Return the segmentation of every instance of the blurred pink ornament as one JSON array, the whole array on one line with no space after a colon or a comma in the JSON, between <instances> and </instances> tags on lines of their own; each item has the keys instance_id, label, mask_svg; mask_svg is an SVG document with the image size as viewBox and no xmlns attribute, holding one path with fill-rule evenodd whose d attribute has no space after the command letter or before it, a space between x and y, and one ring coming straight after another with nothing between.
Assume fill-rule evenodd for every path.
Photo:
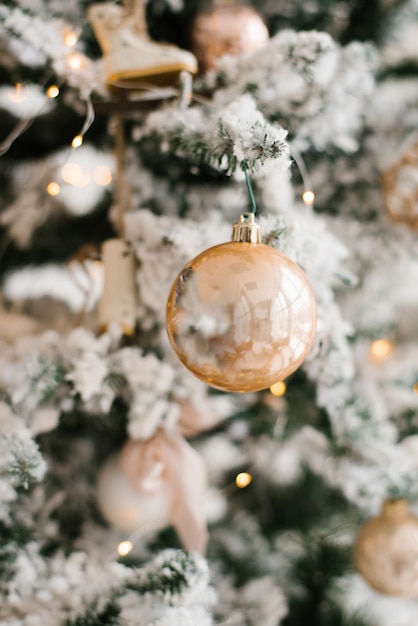
<instances>
[{"instance_id":1,"label":"blurred pink ornament","mask_svg":"<svg viewBox=\"0 0 418 626\"><path fill-rule=\"evenodd\" d=\"M160 530L170 525L174 526L185 549L201 553L205 552L208 537L205 515L206 470L203 461L197 452L178 434L168 435L163 429L147 441L129 440L118 455L110 458L102 468L98 482L98 502L103 515L112 525L126 532L143 534Z\"/></svg>"}]
</instances>

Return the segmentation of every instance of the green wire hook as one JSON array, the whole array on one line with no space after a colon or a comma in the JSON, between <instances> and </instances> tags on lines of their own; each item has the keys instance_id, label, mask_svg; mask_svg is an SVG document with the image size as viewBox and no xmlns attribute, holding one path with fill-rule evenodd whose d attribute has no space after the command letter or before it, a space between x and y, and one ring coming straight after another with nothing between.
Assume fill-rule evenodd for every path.
<instances>
[{"instance_id":1,"label":"green wire hook","mask_svg":"<svg viewBox=\"0 0 418 626\"><path fill-rule=\"evenodd\" d=\"M248 193L250 202L250 208L251 206L250 212L254 214L255 215L257 211L257 209L253 191L249 177L246 168L243 168Z\"/></svg>"}]
</instances>

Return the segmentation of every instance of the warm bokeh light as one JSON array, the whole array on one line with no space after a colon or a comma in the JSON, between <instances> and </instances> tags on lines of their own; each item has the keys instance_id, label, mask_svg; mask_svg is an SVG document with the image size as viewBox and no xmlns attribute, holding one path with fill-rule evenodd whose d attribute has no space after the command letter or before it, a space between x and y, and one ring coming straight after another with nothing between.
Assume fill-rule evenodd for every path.
<instances>
[{"instance_id":1,"label":"warm bokeh light","mask_svg":"<svg viewBox=\"0 0 418 626\"><path fill-rule=\"evenodd\" d=\"M110 184L112 180L112 175L111 171L109 167L104 165L96 167L93 172L93 178L96 184L103 186Z\"/></svg>"},{"instance_id":2,"label":"warm bokeh light","mask_svg":"<svg viewBox=\"0 0 418 626\"><path fill-rule=\"evenodd\" d=\"M83 143L83 139L82 135L76 135L73 139L71 143L71 145L73 148L77 148L81 146Z\"/></svg>"},{"instance_id":3,"label":"warm bokeh light","mask_svg":"<svg viewBox=\"0 0 418 626\"><path fill-rule=\"evenodd\" d=\"M123 557L130 553L132 550L133 546L132 542L128 541L123 541L118 544L118 546L117 550L119 555Z\"/></svg>"},{"instance_id":4,"label":"warm bokeh light","mask_svg":"<svg viewBox=\"0 0 418 626\"><path fill-rule=\"evenodd\" d=\"M75 45L78 39L76 33L73 31L69 31L65 33L64 38L64 44L69 47L71 47Z\"/></svg>"},{"instance_id":5,"label":"warm bokeh light","mask_svg":"<svg viewBox=\"0 0 418 626\"><path fill-rule=\"evenodd\" d=\"M61 170L61 176L64 182L72 185L76 185L82 179L83 173L83 169L79 164L70 162L64 165Z\"/></svg>"},{"instance_id":6,"label":"warm bokeh light","mask_svg":"<svg viewBox=\"0 0 418 626\"><path fill-rule=\"evenodd\" d=\"M418 382L414 384L412 390L413 388L413 391L417 396L418 394Z\"/></svg>"},{"instance_id":7,"label":"warm bokeh light","mask_svg":"<svg viewBox=\"0 0 418 626\"><path fill-rule=\"evenodd\" d=\"M58 86L54 85L52 85L47 89L46 94L48 97L48 98L52 99L56 98L59 94L59 90Z\"/></svg>"},{"instance_id":8,"label":"warm bokeh light","mask_svg":"<svg viewBox=\"0 0 418 626\"><path fill-rule=\"evenodd\" d=\"M54 182L50 182L47 186L46 191L47 189L47 193L51 196L57 196L60 192L60 187L58 183Z\"/></svg>"},{"instance_id":9,"label":"warm bokeh light","mask_svg":"<svg viewBox=\"0 0 418 626\"><path fill-rule=\"evenodd\" d=\"M373 360L382 360L388 357L391 352L393 348L392 344L389 340L385 339L378 339L380 340L373 341L370 347L370 355Z\"/></svg>"},{"instance_id":10,"label":"warm bokeh light","mask_svg":"<svg viewBox=\"0 0 418 626\"><path fill-rule=\"evenodd\" d=\"M76 70L81 68L83 64L83 59L82 55L76 52L75 52L68 56L67 61L68 64L72 69Z\"/></svg>"},{"instance_id":11,"label":"warm bokeh light","mask_svg":"<svg viewBox=\"0 0 418 626\"><path fill-rule=\"evenodd\" d=\"M274 396L278 396L279 397L284 395L286 391L286 383L283 381L279 381L270 386L270 391Z\"/></svg>"},{"instance_id":12,"label":"warm bokeh light","mask_svg":"<svg viewBox=\"0 0 418 626\"><path fill-rule=\"evenodd\" d=\"M84 168L77 163L69 162L64 165L61 170L61 176L64 182L65 182L76 187L84 187L88 185L91 179L91 175L89 170Z\"/></svg>"},{"instance_id":13,"label":"warm bokeh light","mask_svg":"<svg viewBox=\"0 0 418 626\"><path fill-rule=\"evenodd\" d=\"M247 472L242 472L237 475L235 480L236 484L236 486L240 488L244 488L248 486L252 481L252 475Z\"/></svg>"},{"instance_id":14,"label":"warm bokeh light","mask_svg":"<svg viewBox=\"0 0 418 626\"><path fill-rule=\"evenodd\" d=\"M314 192L310 190L306 190L302 195L303 202L307 205L311 205L313 204L315 199L315 195Z\"/></svg>"},{"instance_id":15,"label":"warm bokeh light","mask_svg":"<svg viewBox=\"0 0 418 626\"><path fill-rule=\"evenodd\" d=\"M18 82L15 86L14 90L12 90L8 92L8 96L11 101L15 103L20 103L24 101L26 99L27 95L23 86L22 83Z\"/></svg>"}]
</instances>

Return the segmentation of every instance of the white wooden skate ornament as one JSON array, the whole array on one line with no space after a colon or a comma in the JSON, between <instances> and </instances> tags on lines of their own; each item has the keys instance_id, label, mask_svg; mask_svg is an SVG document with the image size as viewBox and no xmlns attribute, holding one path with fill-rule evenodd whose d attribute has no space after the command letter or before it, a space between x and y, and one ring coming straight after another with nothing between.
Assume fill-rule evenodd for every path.
<instances>
[{"instance_id":1,"label":"white wooden skate ornament","mask_svg":"<svg viewBox=\"0 0 418 626\"><path fill-rule=\"evenodd\" d=\"M152 85L161 86L175 85L182 71L195 74L198 68L195 56L190 52L181 49L175 46L162 43L151 40L147 32L145 17L145 6L143 0L136 0L130 8L111 3L93 4L88 8L87 15L104 56L106 81L109 86L132 89L148 88Z\"/></svg>"}]
</instances>

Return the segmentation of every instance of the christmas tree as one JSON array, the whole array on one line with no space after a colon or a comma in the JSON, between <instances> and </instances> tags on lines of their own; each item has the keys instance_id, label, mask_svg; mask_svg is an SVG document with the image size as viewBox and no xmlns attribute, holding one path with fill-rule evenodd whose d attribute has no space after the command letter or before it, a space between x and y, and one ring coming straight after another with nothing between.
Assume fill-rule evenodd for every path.
<instances>
[{"instance_id":1,"label":"christmas tree","mask_svg":"<svg viewBox=\"0 0 418 626\"><path fill-rule=\"evenodd\" d=\"M277 2L263 0L247 5L186 0L104 2L41 0L17 0L0 6L1 301L0 316L0 624L10 626L199 626L411 626L418 621L418 323L418 281L417 0ZM253 250L260 258L260 267L252 267Z\"/></svg>"}]
</instances>

